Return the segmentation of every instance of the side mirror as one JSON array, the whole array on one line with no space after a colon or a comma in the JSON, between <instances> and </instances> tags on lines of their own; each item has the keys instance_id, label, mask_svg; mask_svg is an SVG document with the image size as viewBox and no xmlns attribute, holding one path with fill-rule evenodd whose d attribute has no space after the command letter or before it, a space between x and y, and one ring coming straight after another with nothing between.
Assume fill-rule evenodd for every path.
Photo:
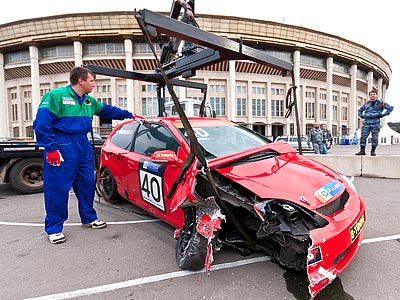
<instances>
[{"instance_id":1,"label":"side mirror","mask_svg":"<svg viewBox=\"0 0 400 300\"><path fill-rule=\"evenodd\" d=\"M164 165L173 165L178 167L182 167L183 161L179 159L178 158L175 152L171 150L161 150L159 151L155 151L151 156L151 161L154 163Z\"/></svg>"}]
</instances>

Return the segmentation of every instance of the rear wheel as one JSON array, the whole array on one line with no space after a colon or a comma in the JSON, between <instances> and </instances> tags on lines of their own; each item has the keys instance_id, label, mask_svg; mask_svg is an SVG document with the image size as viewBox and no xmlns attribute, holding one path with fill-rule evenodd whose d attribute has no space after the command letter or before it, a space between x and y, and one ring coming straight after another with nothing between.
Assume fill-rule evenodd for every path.
<instances>
[{"instance_id":1,"label":"rear wheel","mask_svg":"<svg viewBox=\"0 0 400 300\"><path fill-rule=\"evenodd\" d=\"M37 157L33 157L31 158L21 159L14 164L11 169L9 175L9 182L12 187L16 190L22 193L27 194L43 192L43 158Z\"/></svg>"},{"instance_id":2,"label":"rear wheel","mask_svg":"<svg viewBox=\"0 0 400 300\"><path fill-rule=\"evenodd\" d=\"M114 178L111 172L108 168L104 168L101 173L99 177L97 179L96 186L97 184L99 190L105 201L112 203L116 202L121 201L121 197L118 193L117 190L117 186Z\"/></svg>"},{"instance_id":3,"label":"rear wheel","mask_svg":"<svg viewBox=\"0 0 400 300\"><path fill-rule=\"evenodd\" d=\"M184 224L179 237L176 244L176 260L179 267L186 270L199 270L203 268L205 264L205 260L207 253L207 239L197 232L196 227L196 219L195 208L190 208L185 211Z\"/></svg>"}]
</instances>

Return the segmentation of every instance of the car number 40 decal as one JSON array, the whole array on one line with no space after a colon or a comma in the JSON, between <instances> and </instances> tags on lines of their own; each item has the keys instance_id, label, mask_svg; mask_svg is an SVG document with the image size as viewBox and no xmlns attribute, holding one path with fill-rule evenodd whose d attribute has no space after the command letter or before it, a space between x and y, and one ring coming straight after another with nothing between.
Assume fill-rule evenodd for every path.
<instances>
[{"instance_id":1,"label":"car number 40 decal","mask_svg":"<svg viewBox=\"0 0 400 300\"><path fill-rule=\"evenodd\" d=\"M156 207L165 213L165 208L163 194L163 181L162 177L149 172L143 170L139 170L140 183L141 195L143 200Z\"/></svg>"}]
</instances>

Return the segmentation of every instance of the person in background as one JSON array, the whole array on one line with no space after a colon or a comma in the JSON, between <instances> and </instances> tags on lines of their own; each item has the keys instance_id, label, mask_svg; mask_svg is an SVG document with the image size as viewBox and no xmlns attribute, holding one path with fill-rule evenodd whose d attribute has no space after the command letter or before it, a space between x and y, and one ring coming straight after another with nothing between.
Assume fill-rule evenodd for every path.
<instances>
[{"instance_id":1,"label":"person in background","mask_svg":"<svg viewBox=\"0 0 400 300\"><path fill-rule=\"evenodd\" d=\"M91 70L81 67L75 67L70 72L70 85L52 90L44 95L39 106L33 125L38 145L44 147L44 164L43 168L44 198L46 214L45 221L45 230L51 243L56 244L64 242L63 225L68 217L68 199L70 190L72 186L78 201L78 207L81 223L96 229L107 227L106 222L99 220L93 206L94 202L95 184L94 176L93 153L87 134L91 130L93 115L108 119L116 119L137 118L130 112L98 101L88 94L94 89L95 74Z\"/></svg>"},{"instance_id":2,"label":"person in background","mask_svg":"<svg viewBox=\"0 0 400 300\"><path fill-rule=\"evenodd\" d=\"M321 154L323 149L323 136L322 131L318 122L316 122L314 126L310 131L308 137L308 145L310 149L312 145L315 154Z\"/></svg>"},{"instance_id":3,"label":"person in background","mask_svg":"<svg viewBox=\"0 0 400 300\"><path fill-rule=\"evenodd\" d=\"M321 128L323 136L322 146L322 150L321 154L327 154L329 149L331 148L333 139L332 136L332 135L329 129L327 129L327 125L322 123Z\"/></svg>"},{"instance_id":4,"label":"person in background","mask_svg":"<svg viewBox=\"0 0 400 300\"><path fill-rule=\"evenodd\" d=\"M377 90L373 90L369 92L369 100L364 103L358 110L358 116L363 120L363 124L361 129L360 146L360 151L354 155L366 155L365 149L366 147L367 138L371 132L372 137L372 141L371 156L376 156L376 149L378 145L378 140L380 128L380 118L384 117L388 115L393 111L394 107L388 104L381 100L377 99Z\"/></svg>"}]
</instances>

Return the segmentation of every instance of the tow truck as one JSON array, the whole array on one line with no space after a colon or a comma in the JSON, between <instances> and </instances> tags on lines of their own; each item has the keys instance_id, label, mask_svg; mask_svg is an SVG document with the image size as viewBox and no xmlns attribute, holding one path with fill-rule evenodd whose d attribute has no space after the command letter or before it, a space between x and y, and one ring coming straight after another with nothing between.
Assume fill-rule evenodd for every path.
<instances>
[{"instance_id":1,"label":"tow truck","mask_svg":"<svg viewBox=\"0 0 400 300\"><path fill-rule=\"evenodd\" d=\"M38 146L35 142L8 141L6 142L0 142L0 182L10 183L13 188L18 191L25 194L38 193L43 191L43 148Z\"/></svg>"}]
</instances>

